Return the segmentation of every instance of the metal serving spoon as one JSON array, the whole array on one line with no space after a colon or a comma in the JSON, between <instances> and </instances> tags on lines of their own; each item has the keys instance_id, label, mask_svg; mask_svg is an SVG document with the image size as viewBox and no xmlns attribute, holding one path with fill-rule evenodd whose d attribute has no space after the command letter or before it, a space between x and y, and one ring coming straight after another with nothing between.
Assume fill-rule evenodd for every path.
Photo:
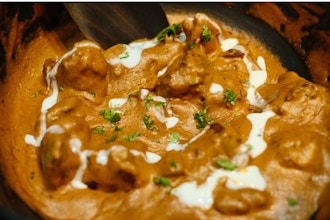
<instances>
[{"instance_id":1,"label":"metal serving spoon","mask_svg":"<svg viewBox=\"0 0 330 220\"><path fill-rule=\"evenodd\" d=\"M159 3L141 3L143 2L135 3L120 3L64 3L65 7L81 31L87 39L94 40L101 44L102 47L107 48L119 43L129 43L134 40L141 38L152 38L156 36L158 32L169 25L165 14Z\"/></svg>"}]
</instances>

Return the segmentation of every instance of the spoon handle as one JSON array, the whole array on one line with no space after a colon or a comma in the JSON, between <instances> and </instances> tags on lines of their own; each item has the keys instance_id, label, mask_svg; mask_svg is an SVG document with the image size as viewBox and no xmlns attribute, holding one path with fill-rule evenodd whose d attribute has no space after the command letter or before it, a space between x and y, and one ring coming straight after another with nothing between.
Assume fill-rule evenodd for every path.
<instances>
[{"instance_id":1,"label":"spoon handle","mask_svg":"<svg viewBox=\"0 0 330 220\"><path fill-rule=\"evenodd\" d=\"M156 3L134 3L64 3L64 5L73 19L87 39L96 41L102 45L102 47L107 48L119 43L128 43L136 39L147 37L148 38L152 38L156 36L159 31L168 26L167 18L160 4Z\"/></svg>"}]
</instances>

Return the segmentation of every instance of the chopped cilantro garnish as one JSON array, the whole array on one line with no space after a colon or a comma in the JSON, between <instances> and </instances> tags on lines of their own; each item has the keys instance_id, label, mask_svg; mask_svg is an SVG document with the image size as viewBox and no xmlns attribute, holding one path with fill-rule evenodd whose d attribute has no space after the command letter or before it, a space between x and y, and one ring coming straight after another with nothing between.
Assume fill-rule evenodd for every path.
<instances>
[{"instance_id":1,"label":"chopped cilantro garnish","mask_svg":"<svg viewBox=\"0 0 330 220\"><path fill-rule=\"evenodd\" d=\"M153 102L153 101L152 97L148 94L145 99L145 105L147 110L149 110L150 106L151 106L151 102Z\"/></svg>"},{"instance_id":2,"label":"chopped cilantro garnish","mask_svg":"<svg viewBox=\"0 0 330 220\"><path fill-rule=\"evenodd\" d=\"M287 201L288 205L292 207L297 205L297 201L295 199L291 198L287 198Z\"/></svg>"},{"instance_id":3,"label":"chopped cilantro garnish","mask_svg":"<svg viewBox=\"0 0 330 220\"><path fill-rule=\"evenodd\" d=\"M180 136L179 133L175 132L171 132L173 133L170 133L169 137L169 141L172 143L179 143Z\"/></svg>"},{"instance_id":4,"label":"chopped cilantro garnish","mask_svg":"<svg viewBox=\"0 0 330 220\"><path fill-rule=\"evenodd\" d=\"M212 33L208 26L206 25L208 24L204 24L203 27L203 29L201 35L201 39L205 42L209 42L212 38Z\"/></svg>"},{"instance_id":5,"label":"chopped cilantro garnish","mask_svg":"<svg viewBox=\"0 0 330 220\"><path fill-rule=\"evenodd\" d=\"M124 140L130 142L135 141L137 137L141 136L139 135L141 134L137 132L135 133L124 136Z\"/></svg>"},{"instance_id":6,"label":"chopped cilantro garnish","mask_svg":"<svg viewBox=\"0 0 330 220\"><path fill-rule=\"evenodd\" d=\"M39 90L30 96L33 98L35 98L39 95L40 91L41 90Z\"/></svg>"},{"instance_id":7,"label":"chopped cilantro garnish","mask_svg":"<svg viewBox=\"0 0 330 220\"><path fill-rule=\"evenodd\" d=\"M229 160L218 159L216 162L216 164L223 168L227 170L233 170L237 168L237 165L233 162Z\"/></svg>"},{"instance_id":8,"label":"chopped cilantro garnish","mask_svg":"<svg viewBox=\"0 0 330 220\"><path fill-rule=\"evenodd\" d=\"M246 145L248 149L248 150L252 150L253 149L253 145L249 143L247 144Z\"/></svg>"},{"instance_id":9,"label":"chopped cilantro garnish","mask_svg":"<svg viewBox=\"0 0 330 220\"><path fill-rule=\"evenodd\" d=\"M104 126L98 126L93 129L93 133L98 134L105 135L105 130Z\"/></svg>"},{"instance_id":10,"label":"chopped cilantro garnish","mask_svg":"<svg viewBox=\"0 0 330 220\"><path fill-rule=\"evenodd\" d=\"M232 105L234 105L236 103L237 99L236 95L233 90L229 89L227 89L224 94L224 101Z\"/></svg>"},{"instance_id":11,"label":"chopped cilantro garnish","mask_svg":"<svg viewBox=\"0 0 330 220\"><path fill-rule=\"evenodd\" d=\"M157 101L159 102L155 102L155 106L157 107L161 107L166 105L166 102L165 102Z\"/></svg>"},{"instance_id":12,"label":"chopped cilantro garnish","mask_svg":"<svg viewBox=\"0 0 330 220\"><path fill-rule=\"evenodd\" d=\"M119 112L117 112L113 109L107 109L109 110L104 110L100 111L100 113L103 117L104 119L112 124L114 124L118 122L121 118Z\"/></svg>"},{"instance_id":13,"label":"chopped cilantro garnish","mask_svg":"<svg viewBox=\"0 0 330 220\"><path fill-rule=\"evenodd\" d=\"M170 166L176 168L177 167L177 163L173 160L170 161Z\"/></svg>"},{"instance_id":14,"label":"chopped cilantro garnish","mask_svg":"<svg viewBox=\"0 0 330 220\"><path fill-rule=\"evenodd\" d=\"M166 102L159 101L155 101L151 95L149 94L145 97L144 101L145 99L145 106L148 111L149 109L150 108L152 104L156 106L157 107L161 107L166 105Z\"/></svg>"},{"instance_id":15,"label":"chopped cilantro garnish","mask_svg":"<svg viewBox=\"0 0 330 220\"><path fill-rule=\"evenodd\" d=\"M157 37L158 42L160 42L164 40L166 36L173 36L179 33L182 27L182 25L180 24L174 24L165 28L161 31L158 33L156 37Z\"/></svg>"},{"instance_id":16,"label":"chopped cilantro garnish","mask_svg":"<svg viewBox=\"0 0 330 220\"><path fill-rule=\"evenodd\" d=\"M153 126L153 122L154 122L150 117L150 116L145 115L143 119L143 121L145 125L148 130L153 130L156 128Z\"/></svg>"},{"instance_id":17,"label":"chopped cilantro garnish","mask_svg":"<svg viewBox=\"0 0 330 220\"><path fill-rule=\"evenodd\" d=\"M106 143L108 143L112 142L116 140L118 136L119 135L115 134L114 135L110 137L110 138L106 140Z\"/></svg>"},{"instance_id":18,"label":"chopped cilantro garnish","mask_svg":"<svg viewBox=\"0 0 330 220\"><path fill-rule=\"evenodd\" d=\"M153 181L155 184L160 185L164 187L170 187L171 185L171 183L169 179L165 177L154 177Z\"/></svg>"},{"instance_id":19,"label":"chopped cilantro garnish","mask_svg":"<svg viewBox=\"0 0 330 220\"><path fill-rule=\"evenodd\" d=\"M64 85L60 85L59 89L60 93L62 91L64 91Z\"/></svg>"},{"instance_id":20,"label":"chopped cilantro garnish","mask_svg":"<svg viewBox=\"0 0 330 220\"><path fill-rule=\"evenodd\" d=\"M194 120L195 120L197 124L196 126L198 129L202 129L206 127L209 123L210 121L207 117L207 111L208 107L205 107L204 109L199 112L195 113L194 116Z\"/></svg>"},{"instance_id":21,"label":"chopped cilantro garnish","mask_svg":"<svg viewBox=\"0 0 330 220\"><path fill-rule=\"evenodd\" d=\"M120 59L124 59L129 57L129 53L126 51L124 55L119 58Z\"/></svg>"},{"instance_id":22,"label":"chopped cilantro garnish","mask_svg":"<svg viewBox=\"0 0 330 220\"><path fill-rule=\"evenodd\" d=\"M190 49L193 49L195 47L195 43L194 42L190 42L188 45Z\"/></svg>"}]
</instances>

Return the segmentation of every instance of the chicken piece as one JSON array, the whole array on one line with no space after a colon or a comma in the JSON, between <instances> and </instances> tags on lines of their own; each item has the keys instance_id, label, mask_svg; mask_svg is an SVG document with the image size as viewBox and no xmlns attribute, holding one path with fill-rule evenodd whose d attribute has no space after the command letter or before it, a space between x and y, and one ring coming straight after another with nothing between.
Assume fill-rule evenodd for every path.
<instances>
[{"instance_id":1,"label":"chicken piece","mask_svg":"<svg viewBox=\"0 0 330 220\"><path fill-rule=\"evenodd\" d=\"M91 188L104 190L109 192L120 191L129 191L135 188L141 187L149 182L151 174L154 169L151 165L146 162L143 157L139 155L134 155L128 148L118 145L116 145L109 148L107 156L106 150L98 153L99 155L90 158L90 162L84 176L84 180ZM99 159L103 156L106 157L105 161Z\"/></svg>"},{"instance_id":2,"label":"chicken piece","mask_svg":"<svg viewBox=\"0 0 330 220\"><path fill-rule=\"evenodd\" d=\"M78 152L82 146L79 146L78 150L74 143L77 139L79 142L86 143L90 137L89 127L83 116L82 112L78 111L81 103L76 98L68 97L63 99L49 110L46 118L48 126L46 133L42 140L39 153L42 170L44 174L44 178L49 188L54 189L67 184L72 180L81 163Z\"/></svg>"},{"instance_id":3,"label":"chicken piece","mask_svg":"<svg viewBox=\"0 0 330 220\"><path fill-rule=\"evenodd\" d=\"M213 54L211 53L215 51L220 49L220 44L218 38L220 34L221 36L221 30L220 28L215 22L211 21L209 17L204 14L200 13L197 13L194 18L195 19L187 19L183 21L182 25L185 33L187 37L187 42L203 45L203 49L206 54Z\"/></svg>"},{"instance_id":4,"label":"chicken piece","mask_svg":"<svg viewBox=\"0 0 330 220\"><path fill-rule=\"evenodd\" d=\"M163 76L159 78L159 85L156 89L156 91L163 95L167 97L179 97L188 92L188 91L192 91L193 87L201 83L203 79L206 74L205 67L206 57L202 50L196 49L187 52L187 55L185 56L182 55L177 57L175 61L169 66L166 72Z\"/></svg>"},{"instance_id":5,"label":"chicken piece","mask_svg":"<svg viewBox=\"0 0 330 220\"><path fill-rule=\"evenodd\" d=\"M318 119L324 114L325 108L329 99L329 95L323 87L315 85L308 81L304 79L299 77L295 72L289 72L282 75L279 79L277 84L271 84L265 85L260 89L260 93L269 103L272 108L277 114L282 116L282 120L288 123L292 124L297 123L297 125L302 125L312 121L318 124Z\"/></svg>"},{"instance_id":6,"label":"chicken piece","mask_svg":"<svg viewBox=\"0 0 330 220\"><path fill-rule=\"evenodd\" d=\"M158 77L159 72L163 71L167 66L174 58L183 53L183 48L184 44L178 42L174 42L170 44L166 44L160 43L153 47L143 50L141 56L144 58L140 60L137 65L129 68L119 62L116 63L109 66L109 73L110 77L109 88L111 90L111 94L115 97L121 97L125 94L126 95L134 93L142 88L150 90L154 89L157 83ZM131 54L124 49L130 45L121 45L123 44L109 48L105 53L105 57L111 64L112 60L135 59L133 60L139 59L137 55ZM128 54L126 56L122 55L126 53Z\"/></svg>"},{"instance_id":7,"label":"chicken piece","mask_svg":"<svg viewBox=\"0 0 330 220\"><path fill-rule=\"evenodd\" d=\"M68 184L73 178L76 172L80 165L80 160L78 155L72 152L70 144L70 135L67 133L47 132L42 141L39 153L44 179L46 184L50 189L56 189L63 185Z\"/></svg>"},{"instance_id":8,"label":"chicken piece","mask_svg":"<svg viewBox=\"0 0 330 220\"><path fill-rule=\"evenodd\" d=\"M79 46L73 54L63 60L56 77L58 81L59 86L68 87L72 88L79 91L94 92L98 96L103 96L107 94L107 90L108 86L106 78L107 77L108 65L103 55L103 50L93 47L87 47Z\"/></svg>"},{"instance_id":9,"label":"chicken piece","mask_svg":"<svg viewBox=\"0 0 330 220\"><path fill-rule=\"evenodd\" d=\"M229 214L240 215L248 213L266 206L269 200L267 192L260 191L252 189L246 189L232 190L219 186L216 191L214 207L215 206L216 210L224 214Z\"/></svg>"},{"instance_id":10,"label":"chicken piece","mask_svg":"<svg viewBox=\"0 0 330 220\"><path fill-rule=\"evenodd\" d=\"M289 131L285 130L277 135L281 138L278 138L279 148L278 148L281 159L280 161L281 165L310 172L316 173L321 170L323 163L323 156L326 154L320 154L320 151L325 150L330 144L328 140L324 137L317 133L312 130L305 127L299 127L301 128L290 129ZM298 138L297 132L305 134L299 137Z\"/></svg>"}]
</instances>

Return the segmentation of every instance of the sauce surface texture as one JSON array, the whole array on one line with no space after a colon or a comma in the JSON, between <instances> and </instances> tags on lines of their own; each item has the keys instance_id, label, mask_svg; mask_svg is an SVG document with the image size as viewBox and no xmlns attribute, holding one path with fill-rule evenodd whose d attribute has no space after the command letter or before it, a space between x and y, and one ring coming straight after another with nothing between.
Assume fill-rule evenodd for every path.
<instances>
[{"instance_id":1,"label":"sauce surface texture","mask_svg":"<svg viewBox=\"0 0 330 220\"><path fill-rule=\"evenodd\" d=\"M27 203L43 217L51 219L124 219L133 217L137 219L230 219L308 219L317 208L317 200L330 177L329 90L307 81L282 67L277 58L250 36L214 21L205 14L199 13L165 29L154 39L141 39L128 44L119 44L105 50L96 43L89 41L78 42L68 51L49 48L39 55L50 59L41 59L25 65L36 72L25 77L18 100L25 100L34 88L40 90L26 102L31 108L25 110L30 117L13 139L2 137L5 143L14 142L16 148L4 150L18 166L9 172L13 186ZM40 33L40 37L30 47L25 56L36 56L35 48L48 38L46 33ZM12 69L18 72L26 67L19 66ZM25 105L17 104L14 109L22 109ZM24 174L19 175L24 169L24 163L28 163ZM14 116L7 121L16 122Z\"/></svg>"}]
</instances>

